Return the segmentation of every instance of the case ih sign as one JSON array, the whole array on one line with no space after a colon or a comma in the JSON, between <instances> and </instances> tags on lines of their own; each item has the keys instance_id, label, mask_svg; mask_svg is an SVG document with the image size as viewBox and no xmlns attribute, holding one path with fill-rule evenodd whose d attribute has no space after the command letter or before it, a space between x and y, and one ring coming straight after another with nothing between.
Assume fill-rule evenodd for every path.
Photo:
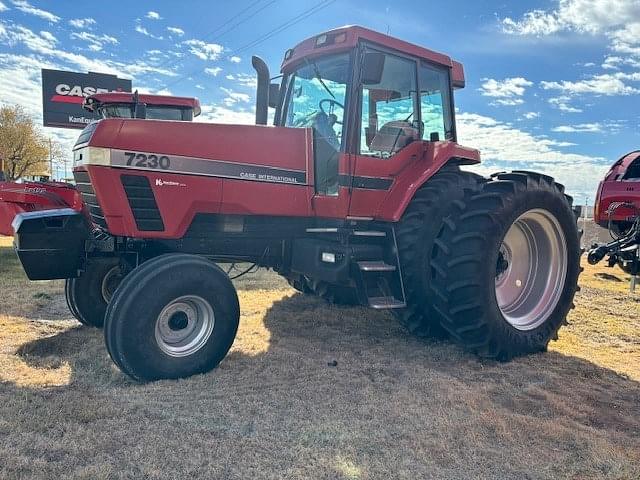
<instances>
[{"instance_id":1,"label":"case ih sign","mask_svg":"<svg viewBox=\"0 0 640 480\"><path fill-rule=\"evenodd\" d=\"M90 72L86 74L56 70L42 69L43 113L43 122L44 126L82 129L93 120L98 119L97 115L83 109L82 105L85 97L98 93L117 91L131 92L132 85L131 80L121 79L114 75L94 73Z\"/></svg>"}]
</instances>

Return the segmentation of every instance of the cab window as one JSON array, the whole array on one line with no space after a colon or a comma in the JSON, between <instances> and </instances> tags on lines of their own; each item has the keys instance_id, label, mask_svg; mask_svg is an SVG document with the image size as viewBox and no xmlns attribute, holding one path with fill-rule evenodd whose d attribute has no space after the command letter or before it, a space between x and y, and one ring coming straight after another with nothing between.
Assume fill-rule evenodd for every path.
<instances>
[{"instance_id":1,"label":"cab window","mask_svg":"<svg viewBox=\"0 0 640 480\"><path fill-rule=\"evenodd\" d=\"M422 122L422 138L426 140L453 140L454 135L453 128L453 120L451 111L451 107L449 79L449 74L447 70L426 64L422 64L419 71L421 116Z\"/></svg>"},{"instance_id":2,"label":"cab window","mask_svg":"<svg viewBox=\"0 0 640 480\"><path fill-rule=\"evenodd\" d=\"M361 117L360 154L382 158L389 158L420 137L417 111L416 62L390 54L384 54L382 65L382 71L378 83L362 85L360 93L361 103Z\"/></svg>"},{"instance_id":3,"label":"cab window","mask_svg":"<svg viewBox=\"0 0 640 480\"><path fill-rule=\"evenodd\" d=\"M316 59L308 59L293 73L288 81L287 100L284 125L290 127L304 127L313 129L315 180L316 192L323 195L338 195L339 187L339 160L343 145L344 137L343 133L347 87L350 77L350 54L338 54Z\"/></svg>"}]
</instances>

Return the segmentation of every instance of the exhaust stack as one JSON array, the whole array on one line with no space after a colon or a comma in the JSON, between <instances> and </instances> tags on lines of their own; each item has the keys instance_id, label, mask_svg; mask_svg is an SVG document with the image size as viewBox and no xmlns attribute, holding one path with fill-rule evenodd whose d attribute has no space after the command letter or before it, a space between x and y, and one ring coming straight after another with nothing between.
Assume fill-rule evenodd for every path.
<instances>
[{"instance_id":1,"label":"exhaust stack","mask_svg":"<svg viewBox=\"0 0 640 480\"><path fill-rule=\"evenodd\" d=\"M259 56L252 56L252 65L256 71L257 75L256 108L256 119L255 123L258 125L266 125L268 118L269 89L270 79L270 74L267 64Z\"/></svg>"}]
</instances>

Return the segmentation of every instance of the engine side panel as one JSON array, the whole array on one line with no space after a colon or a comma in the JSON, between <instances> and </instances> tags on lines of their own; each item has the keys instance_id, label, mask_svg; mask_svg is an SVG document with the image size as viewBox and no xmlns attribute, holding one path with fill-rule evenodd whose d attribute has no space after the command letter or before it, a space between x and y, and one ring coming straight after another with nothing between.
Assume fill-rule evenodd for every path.
<instances>
[{"instance_id":1,"label":"engine side panel","mask_svg":"<svg viewBox=\"0 0 640 480\"><path fill-rule=\"evenodd\" d=\"M257 126L241 126L141 120L106 119L99 123L86 148L108 148L108 156L103 165L94 164L80 165L77 170L85 170L89 173L88 198L96 204L94 212L103 216L111 234L131 237L176 239L183 236L197 213L272 215L299 217L311 217L312 180L312 146L310 130ZM79 159L82 149L75 151Z\"/></svg>"}]
</instances>

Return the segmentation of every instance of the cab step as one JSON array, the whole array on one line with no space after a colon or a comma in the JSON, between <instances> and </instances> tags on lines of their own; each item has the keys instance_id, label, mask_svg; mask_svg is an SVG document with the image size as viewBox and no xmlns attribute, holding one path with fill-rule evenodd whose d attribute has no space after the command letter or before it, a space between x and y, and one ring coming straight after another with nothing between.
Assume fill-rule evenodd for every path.
<instances>
[{"instance_id":1,"label":"cab step","mask_svg":"<svg viewBox=\"0 0 640 480\"><path fill-rule=\"evenodd\" d=\"M376 309L397 309L406 307L406 303L397 299L392 296L387 296L383 297L369 297L369 307Z\"/></svg>"},{"instance_id":2,"label":"cab step","mask_svg":"<svg viewBox=\"0 0 640 480\"><path fill-rule=\"evenodd\" d=\"M377 230L354 230L352 234L355 236L364 237L385 237L387 236L386 232Z\"/></svg>"},{"instance_id":3,"label":"cab step","mask_svg":"<svg viewBox=\"0 0 640 480\"><path fill-rule=\"evenodd\" d=\"M364 272L391 272L396 271L396 266L388 264L383 261L359 261L358 264L359 269Z\"/></svg>"}]
</instances>

